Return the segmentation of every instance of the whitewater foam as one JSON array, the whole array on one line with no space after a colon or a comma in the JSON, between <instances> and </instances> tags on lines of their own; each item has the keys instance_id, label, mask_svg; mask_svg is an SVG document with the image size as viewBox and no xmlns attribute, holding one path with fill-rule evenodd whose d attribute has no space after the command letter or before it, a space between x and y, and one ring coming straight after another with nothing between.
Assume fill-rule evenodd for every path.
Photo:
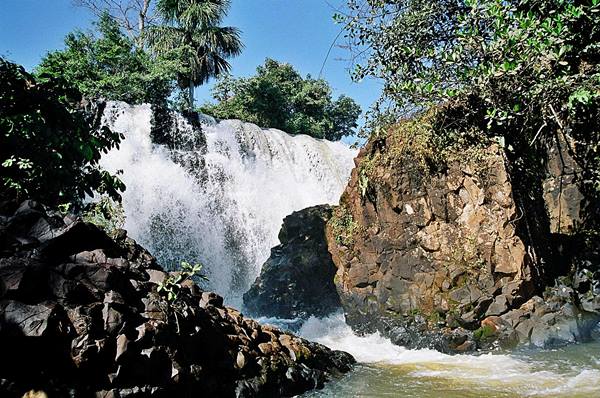
<instances>
[{"instance_id":1,"label":"whitewater foam","mask_svg":"<svg viewBox=\"0 0 600 398\"><path fill-rule=\"evenodd\" d=\"M581 395L600 396L600 370L592 364L572 366L558 366L554 360L548 362L537 358L533 359L524 354L506 354L490 353L475 355L448 355L429 349L411 350L393 344L378 333L358 337L345 323L342 313L324 319L310 318L302 327L299 332L302 337L319 342L333 349L349 352L361 363L374 367L379 373L389 373L389 377L397 380L395 384L402 380L413 384L434 387L451 381L454 391L463 391L467 392L480 391L482 395L491 396L525 396L540 397ZM361 378L373 377L367 373L358 373ZM418 394L414 396L438 396L433 394ZM330 396L345 396L343 395L328 395L327 390L321 395ZM331 389L341 394L338 386ZM371 396L387 396L375 394Z\"/></svg>"},{"instance_id":2,"label":"whitewater foam","mask_svg":"<svg viewBox=\"0 0 600 398\"><path fill-rule=\"evenodd\" d=\"M101 165L111 172L123 170L121 177L127 187L123 197L127 233L153 253L164 266L175 266L182 260L202 262L210 280L208 288L222 294L231 305L241 305L239 298L258 274L272 247L278 244L277 235L284 217L293 212L317 204L336 204L349 178L356 152L343 143L316 139L303 135L292 136L278 130L262 129L255 125L234 120L217 121L202 117L202 133L195 129L180 115L174 115L178 134L192 142L195 135L204 134L206 148L177 150L178 161L174 161L174 153L164 146L153 144L151 137L152 108L148 105L132 106L114 101L108 105L104 120L112 129L126 135L120 147L103 157ZM200 170L189 167L200 157L206 166Z\"/></svg>"}]
</instances>

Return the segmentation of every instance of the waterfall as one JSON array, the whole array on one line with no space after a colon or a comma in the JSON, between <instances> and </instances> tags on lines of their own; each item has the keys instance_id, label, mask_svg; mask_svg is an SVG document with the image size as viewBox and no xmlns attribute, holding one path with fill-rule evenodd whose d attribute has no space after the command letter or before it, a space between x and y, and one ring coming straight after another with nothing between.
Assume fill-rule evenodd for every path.
<instances>
[{"instance_id":1,"label":"waterfall","mask_svg":"<svg viewBox=\"0 0 600 398\"><path fill-rule=\"evenodd\" d=\"M336 204L349 178L356 152L341 142L331 142L302 135L292 136L276 129L262 129L255 125L234 120L217 121L203 117L200 132L179 115L172 115L177 133L186 142L200 141L205 144L194 148L171 148L153 143L151 136L153 114L150 105L131 106L123 103L108 103L104 121L115 131L123 133L125 137L118 150L113 150L102 158L102 166L112 172L123 172L120 176L127 188L122 198L127 220L125 227L131 237L150 250L165 267L174 267L182 260L202 263L209 280L207 287L225 296L230 303L240 305L239 298L258 274L272 247L278 244L277 235L284 217L294 211L317 204Z\"/></svg>"}]
</instances>

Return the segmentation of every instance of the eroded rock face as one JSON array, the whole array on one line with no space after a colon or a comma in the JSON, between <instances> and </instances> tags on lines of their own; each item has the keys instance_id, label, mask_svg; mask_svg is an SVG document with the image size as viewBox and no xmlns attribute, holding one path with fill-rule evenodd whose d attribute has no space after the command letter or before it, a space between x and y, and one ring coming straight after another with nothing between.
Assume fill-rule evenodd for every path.
<instances>
[{"instance_id":1,"label":"eroded rock face","mask_svg":"<svg viewBox=\"0 0 600 398\"><path fill-rule=\"evenodd\" d=\"M331 215L332 209L330 205L312 207L293 213L285 218L279 236L280 244L272 249L270 258L264 264L259 276L244 297L244 305L252 315L293 319L306 319L311 316L324 317L340 309L341 305L333 280L336 270L327 247L325 236L325 226Z\"/></svg>"},{"instance_id":2,"label":"eroded rock face","mask_svg":"<svg viewBox=\"0 0 600 398\"><path fill-rule=\"evenodd\" d=\"M550 145L546 181L539 181L541 189L534 194L534 187L512 186L503 149L494 143L486 148L469 148L463 153L450 156L443 163L433 165L417 153L419 145L392 134L382 137L373 137L359 155L349 184L327 226L327 240L337 271L335 280L348 323L359 331L381 331L398 344L413 347L432 347L442 351L463 352L477 348L508 347L523 343L546 346L588 339L600 319L597 249L577 254L587 236L580 233L585 199L578 188L578 165L564 150L565 140Z\"/></svg>"},{"instance_id":3,"label":"eroded rock face","mask_svg":"<svg viewBox=\"0 0 600 398\"><path fill-rule=\"evenodd\" d=\"M18 208L0 204L5 214L0 217L0 236L4 237L0 258L0 349L3 359L0 363L0 394L4 397L21 397L26 391L41 390L52 396L104 396L108 397L147 396L165 397L184 396L252 397L259 396L292 396L320 386L333 376L349 370L353 360L349 354L334 351L244 317L239 311L223 305L223 299L214 293L203 291L189 280L177 287L177 299L169 301L157 288L169 275L160 268L150 254L121 232L113 240L94 226L80 221L47 214L42 207L29 201Z\"/></svg>"},{"instance_id":4,"label":"eroded rock face","mask_svg":"<svg viewBox=\"0 0 600 398\"><path fill-rule=\"evenodd\" d=\"M547 177L543 182L544 199L550 223L550 233L555 234L571 235L576 232L583 222L581 215L586 200L577 183L582 174L582 170L573 157L574 144L572 138L559 131L551 140L548 148Z\"/></svg>"},{"instance_id":5,"label":"eroded rock face","mask_svg":"<svg viewBox=\"0 0 600 398\"><path fill-rule=\"evenodd\" d=\"M355 169L335 218L328 224L328 238L330 250L337 267L336 284L346 310L349 323L357 325L379 316L392 317L418 314L430 319L443 318L446 322L472 328L486 315L499 315L524 302L532 295L538 270L534 268L523 241L516 234L514 222L519 216L514 202L502 152L495 144L483 151L479 160L465 164L454 162L443 172L428 176L410 164L410 158L389 168L377 163L371 165L370 178L374 187L361 190L365 177L361 175L361 166ZM356 162L366 162L380 150L369 144ZM338 238L341 228L348 228L349 223L355 230L345 242ZM338 225L345 216L347 223Z\"/></svg>"}]
</instances>

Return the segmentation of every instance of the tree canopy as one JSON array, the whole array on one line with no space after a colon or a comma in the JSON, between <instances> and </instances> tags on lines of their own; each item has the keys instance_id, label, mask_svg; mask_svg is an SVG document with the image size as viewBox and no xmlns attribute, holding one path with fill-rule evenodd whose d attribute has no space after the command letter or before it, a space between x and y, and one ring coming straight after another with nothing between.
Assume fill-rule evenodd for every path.
<instances>
[{"instance_id":1,"label":"tree canopy","mask_svg":"<svg viewBox=\"0 0 600 398\"><path fill-rule=\"evenodd\" d=\"M349 97L342 95L336 100L332 100L332 89L326 81L309 77L303 78L290 64L282 63L268 58L264 64L257 68L257 74L249 78L234 78L227 76L217 82L212 92L213 97L218 103L204 105L200 110L218 118L233 118L258 124L263 127L277 128L292 134L304 134L336 141L346 135L352 135L357 125L357 120L361 113L360 107Z\"/></svg>"},{"instance_id":2,"label":"tree canopy","mask_svg":"<svg viewBox=\"0 0 600 398\"><path fill-rule=\"evenodd\" d=\"M383 125L392 124L402 117L428 109L438 109L432 137L438 147L495 139L504 144L512 168L532 177L523 184L533 196L544 172L544 164L547 160L547 146L556 141L558 134L567 134L574 140L571 150L582 170L578 183L588 197L594 198L585 213L589 219L600 220L600 48L600 0L371 0L367 1L349 0L347 13L335 15L336 20L344 23L356 64L353 77L360 79L369 76L381 79L384 84L383 96L371 114L371 131L378 133Z\"/></svg>"},{"instance_id":3,"label":"tree canopy","mask_svg":"<svg viewBox=\"0 0 600 398\"><path fill-rule=\"evenodd\" d=\"M36 79L21 67L0 58L0 148L0 198L5 199L20 199L29 198L39 200L51 206L67 203L80 203L84 196L96 193L106 194L118 200L124 186L118 178L101 169L98 163L102 154L117 146L123 137L107 128L99 125L99 119L89 103L87 109L78 90L63 80L44 75Z\"/></svg>"},{"instance_id":4,"label":"tree canopy","mask_svg":"<svg viewBox=\"0 0 600 398\"><path fill-rule=\"evenodd\" d=\"M184 68L177 73L177 81L180 88L188 90L188 105L191 110L194 102L194 88L207 82L210 78L217 77L231 69L227 59L237 55L242 51L243 47L240 37L240 32L237 28L220 25L230 6L230 0L159 0L157 7L163 23L149 29L148 36L151 51L159 56L163 54L178 51Z\"/></svg>"},{"instance_id":5,"label":"tree canopy","mask_svg":"<svg viewBox=\"0 0 600 398\"><path fill-rule=\"evenodd\" d=\"M65 40L65 49L48 53L36 69L36 73L63 79L75 85L85 97L92 98L102 97L112 100L119 100L131 103L162 103L169 97L174 88L174 81L177 72L183 68L177 52L165 53L156 57L152 57L142 49L136 47L133 40L124 35L116 21L105 12L96 24L98 35L79 31L68 34Z\"/></svg>"}]
</instances>

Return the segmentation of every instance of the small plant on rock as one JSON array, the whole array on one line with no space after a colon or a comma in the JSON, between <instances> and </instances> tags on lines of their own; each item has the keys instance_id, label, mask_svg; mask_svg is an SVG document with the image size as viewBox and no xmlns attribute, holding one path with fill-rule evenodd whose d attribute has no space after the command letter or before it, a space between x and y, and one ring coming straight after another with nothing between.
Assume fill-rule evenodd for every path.
<instances>
[{"instance_id":1,"label":"small plant on rock","mask_svg":"<svg viewBox=\"0 0 600 398\"><path fill-rule=\"evenodd\" d=\"M162 282L158 286L157 291L166 295L167 300L169 303L173 303L177 300L179 293L183 287L183 283L188 280L192 280L195 278L199 278L208 282L208 278L205 275L201 273L202 265L201 263L192 264L186 261L181 261L181 270L170 275Z\"/></svg>"},{"instance_id":2,"label":"small plant on rock","mask_svg":"<svg viewBox=\"0 0 600 398\"><path fill-rule=\"evenodd\" d=\"M122 204L113 200L107 196L102 196L98 202L92 203L87 206L87 210L83 214L83 220L99 227L104 230L107 234L112 235L119 229L123 228L125 221L125 213Z\"/></svg>"}]
</instances>

